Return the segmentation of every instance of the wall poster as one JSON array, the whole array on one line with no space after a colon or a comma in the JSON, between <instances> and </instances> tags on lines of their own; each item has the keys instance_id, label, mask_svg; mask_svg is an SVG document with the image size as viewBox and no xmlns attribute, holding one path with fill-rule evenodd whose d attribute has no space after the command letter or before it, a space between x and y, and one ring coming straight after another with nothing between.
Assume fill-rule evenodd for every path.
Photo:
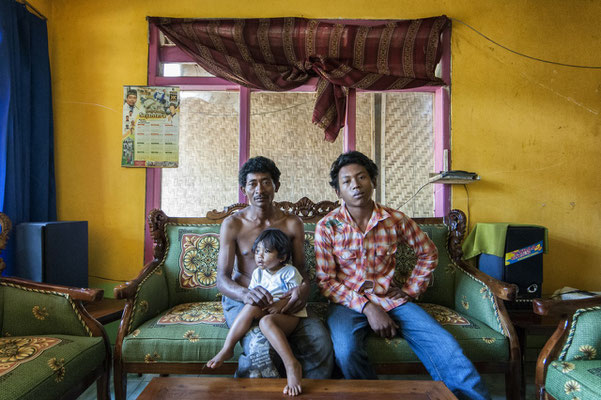
<instances>
[{"instance_id":1,"label":"wall poster","mask_svg":"<svg viewBox=\"0 0 601 400\"><path fill-rule=\"evenodd\" d=\"M121 167L177 167L179 159L179 120L180 90L176 87L124 86L123 91L122 152Z\"/></svg>"}]
</instances>

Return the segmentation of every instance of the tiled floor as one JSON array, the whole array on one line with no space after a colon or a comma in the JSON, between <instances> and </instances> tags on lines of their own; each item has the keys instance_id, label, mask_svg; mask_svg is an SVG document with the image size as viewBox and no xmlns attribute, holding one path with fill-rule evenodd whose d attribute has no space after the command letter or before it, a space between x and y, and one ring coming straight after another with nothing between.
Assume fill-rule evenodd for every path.
<instances>
[{"instance_id":1,"label":"tiled floor","mask_svg":"<svg viewBox=\"0 0 601 400\"><path fill-rule=\"evenodd\" d=\"M151 379L159 375L144 375L140 377L136 374L128 374L127 397L128 400L133 400L137 398L144 389ZM493 400L506 400L505 393L504 376L495 374L487 374L483 376ZM533 373L527 373L526 380L527 384L526 389L526 400L535 399L535 389L533 381ZM79 400L96 400L96 385L93 385L79 397ZM429 379L425 376L382 376L381 379ZM114 399L114 391L111 379L111 399ZM528 372L532 368L527 368Z\"/></svg>"}]
</instances>

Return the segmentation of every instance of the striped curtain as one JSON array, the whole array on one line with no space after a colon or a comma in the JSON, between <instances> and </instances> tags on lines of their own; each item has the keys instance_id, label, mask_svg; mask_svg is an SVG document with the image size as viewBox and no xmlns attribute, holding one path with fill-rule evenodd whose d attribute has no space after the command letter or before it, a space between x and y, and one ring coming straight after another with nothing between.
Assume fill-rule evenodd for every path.
<instances>
[{"instance_id":1,"label":"striped curtain","mask_svg":"<svg viewBox=\"0 0 601 400\"><path fill-rule=\"evenodd\" d=\"M303 84L311 77L319 77L316 100L312 121L325 130L325 139L333 142L344 125L347 88L369 89L379 91L418 87L428 85L444 85L443 81L435 76L435 69L441 55L440 38L449 21L445 15L424 19L387 21L373 25L329 22L303 18L235 19L214 20L210 19L149 18L168 38L189 55L202 67L214 75L246 87L272 91L284 91L293 89Z\"/></svg>"}]
</instances>

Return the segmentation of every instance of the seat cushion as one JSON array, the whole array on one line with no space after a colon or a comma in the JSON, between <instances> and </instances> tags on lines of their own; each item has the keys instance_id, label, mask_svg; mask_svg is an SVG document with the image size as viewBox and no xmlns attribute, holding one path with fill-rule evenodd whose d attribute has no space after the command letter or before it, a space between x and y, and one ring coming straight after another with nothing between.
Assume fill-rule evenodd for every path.
<instances>
[{"instance_id":1,"label":"seat cushion","mask_svg":"<svg viewBox=\"0 0 601 400\"><path fill-rule=\"evenodd\" d=\"M200 302L179 305L146 322L124 339L122 353L125 362L164 363L207 362L221 349L228 331L220 302ZM507 338L477 320L442 306L431 304L419 304L457 339L468 358L473 361L508 360L509 355ZM385 339L370 334L367 344L372 363L420 362L403 338ZM308 303L309 314L325 319L327 303ZM237 344L234 357L228 362L236 362L242 349Z\"/></svg>"},{"instance_id":2,"label":"seat cushion","mask_svg":"<svg viewBox=\"0 0 601 400\"><path fill-rule=\"evenodd\" d=\"M221 302L217 301L180 304L145 322L130 334L124 338L122 352L124 362L165 363L182 363L199 362L203 363L211 359L223 346L228 330L223 313ZM242 349L237 343L234 357L230 362L237 360Z\"/></svg>"},{"instance_id":3,"label":"seat cushion","mask_svg":"<svg viewBox=\"0 0 601 400\"><path fill-rule=\"evenodd\" d=\"M509 346L507 338L476 319L457 312L446 307L434 304L418 304L438 321L443 327L453 335L463 349L464 353L472 362L497 360L504 361L509 360ZM410 348L406 340L399 337L391 339L384 339L372 334L366 339L371 362L378 363L420 362L418 358Z\"/></svg>"},{"instance_id":4,"label":"seat cushion","mask_svg":"<svg viewBox=\"0 0 601 400\"><path fill-rule=\"evenodd\" d=\"M575 361L555 361L550 364L547 373L545 383L545 390L558 400L571 400L575 399L584 400L597 400L601 398L601 360L577 360Z\"/></svg>"},{"instance_id":5,"label":"seat cushion","mask_svg":"<svg viewBox=\"0 0 601 400\"><path fill-rule=\"evenodd\" d=\"M82 378L100 366L106 357L106 351L101 337L89 337L64 335L42 336L0 337L0 396L0 400L17 399L56 399L80 382Z\"/></svg>"}]
</instances>

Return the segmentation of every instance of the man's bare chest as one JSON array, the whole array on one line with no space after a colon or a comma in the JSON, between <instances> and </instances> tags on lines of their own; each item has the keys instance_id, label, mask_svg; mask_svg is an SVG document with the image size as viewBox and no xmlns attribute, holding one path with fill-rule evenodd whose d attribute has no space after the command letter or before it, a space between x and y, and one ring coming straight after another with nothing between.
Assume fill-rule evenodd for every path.
<instances>
[{"instance_id":1,"label":"man's bare chest","mask_svg":"<svg viewBox=\"0 0 601 400\"><path fill-rule=\"evenodd\" d=\"M281 229L290 239L291 233L286 228L284 224L270 224L263 223L259 224L249 224L239 231L236 241L238 255L249 261L254 259L254 255L252 248L257 237L266 229L270 228Z\"/></svg>"}]
</instances>

